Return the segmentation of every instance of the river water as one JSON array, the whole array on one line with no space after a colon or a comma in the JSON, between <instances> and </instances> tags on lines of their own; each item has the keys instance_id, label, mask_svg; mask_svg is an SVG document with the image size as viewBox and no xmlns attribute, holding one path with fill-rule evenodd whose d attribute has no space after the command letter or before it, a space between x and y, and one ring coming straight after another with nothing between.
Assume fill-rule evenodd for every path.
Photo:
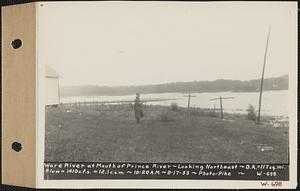
<instances>
[{"instance_id":1,"label":"river water","mask_svg":"<svg viewBox=\"0 0 300 191\"><path fill-rule=\"evenodd\" d=\"M190 104L191 107L206 108L213 108L220 109L220 100L211 101L210 99L222 97L233 97L233 99L223 99L223 108L225 112L232 113L246 113L248 107L250 103L258 110L259 92L211 92L209 93L192 93L191 95L196 97L191 97ZM267 91L263 92L261 115L284 116L288 116L288 90L283 90L279 91ZM183 107L187 107L188 99L185 94L181 93L160 93L158 94L141 94L141 100L154 99L177 99L175 100L160 101L154 102L149 102L145 104L147 104L168 106L175 101L179 106ZM128 95L124 96L91 96L69 97L64 97L60 99L62 103L98 101L132 101L135 99L135 95Z\"/></svg>"}]
</instances>

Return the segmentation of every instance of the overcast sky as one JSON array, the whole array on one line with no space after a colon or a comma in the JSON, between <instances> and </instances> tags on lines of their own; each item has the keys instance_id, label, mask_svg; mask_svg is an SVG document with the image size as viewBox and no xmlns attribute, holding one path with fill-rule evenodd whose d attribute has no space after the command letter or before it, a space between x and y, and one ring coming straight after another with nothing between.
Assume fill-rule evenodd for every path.
<instances>
[{"instance_id":1,"label":"overcast sky","mask_svg":"<svg viewBox=\"0 0 300 191\"><path fill-rule=\"evenodd\" d=\"M267 58L266 77L274 77L288 74L289 66L295 57L296 38L296 3L261 3L257 4L235 3L164 2L75 2L71 3L43 3L39 13L39 61L52 67L61 75L60 85L104 85L108 86L154 84L184 81L195 81L222 79L248 80L260 78L268 28L271 24L271 33Z\"/></svg>"}]
</instances>

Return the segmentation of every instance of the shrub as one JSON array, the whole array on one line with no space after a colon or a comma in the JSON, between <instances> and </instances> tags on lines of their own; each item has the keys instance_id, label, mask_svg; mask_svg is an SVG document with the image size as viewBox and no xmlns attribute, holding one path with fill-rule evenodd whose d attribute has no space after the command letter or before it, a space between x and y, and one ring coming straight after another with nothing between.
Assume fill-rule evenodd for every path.
<instances>
[{"instance_id":1,"label":"shrub","mask_svg":"<svg viewBox=\"0 0 300 191\"><path fill-rule=\"evenodd\" d=\"M200 117L201 116L214 117L218 117L218 113L216 111L212 110L197 109L195 110L191 110L190 113L192 116L196 116Z\"/></svg>"},{"instance_id":2,"label":"shrub","mask_svg":"<svg viewBox=\"0 0 300 191\"><path fill-rule=\"evenodd\" d=\"M163 113L158 116L158 120L162 122L174 122L175 120L175 118L171 115L168 113Z\"/></svg>"},{"instance_id":3,"label":"shrub","mask_svg":"<svg viewBox=\"0 0 300 191\"><path fill-rule=\"evenodd\" d=\"M171 104L171 110L174 111L178 111L179 109L178 108L178 104L174 102L172 103Z\"/></svg>"},{"instance_id":4,"label":"shrub","mask_svg":"<svg viewBox=\"0 0 300 191\"><path fill-rule=\"evenodd\" d=\"M206 112L200 109L196 109L198 110L190 110L190 115L193 116L205 116L208 114Z\"/></svg>"},{"instance_id":5,"label":"shrub","mask_svg":"<svg viewBox=\"0 0 300 191\"><path fill-rule=\"evenodd\" d=\"M249 104L247 111L247 117L250 121L251 120L255 121L256 119L256 114L255 107L251 104Z\"/></svg>"},{"instance_id":6,"label":"shrub","mask_svg":"<svg viewBox=\"0 0 300 191\"><path fill-rule=\"evenodd\" d=\"M218 117L218 113L214 110L210 111L208 113L209 118L210 117Z\"/></svg>"}]
</instances>

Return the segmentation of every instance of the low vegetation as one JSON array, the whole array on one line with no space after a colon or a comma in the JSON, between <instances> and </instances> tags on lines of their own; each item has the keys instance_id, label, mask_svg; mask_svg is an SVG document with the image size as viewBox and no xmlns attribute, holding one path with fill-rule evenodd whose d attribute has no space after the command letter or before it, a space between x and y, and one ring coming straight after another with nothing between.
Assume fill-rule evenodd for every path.
<instances>
[{"instance_id":1,"label":"low vegetation","mask_svg":"<svg viewBox=\"0 0 300 191\"><path fill-rule=\"evenodd\" d=\"M178 104L176 102L172 102L174 103L171 103L171 110L174 111L178 111L179 109Z\"/></svg>"},{"instance_id":2,"label":"low vegetation","mask_svg":"<svg viewBox=\"0 0 300 191\"><path fill-rule=\"evenodd\" d=\"M192 108L190 114L191 112L191 116L199 116L197 117L202 116L215 117L219 117L219 115L215 110L209 109L198 109Z\"/></svg>"},{"instance_id":3,"label":"low vegetation","mask_svg":"<svg viewBox=\"0 0 300 191\"><path fill-rule=\"evenodd\" d=\"M171 114L171 113L164 112L164 113L159 114L157 118L158 121L165 122L172 122L176 121L176 118L172 115Z\"/></svg>"},{"instance_id":4,"label":"low vegetation","mask_svg":"<svg viewBox=\"0 0 300 191\"><path fill-rule=\"evenodd\" d=\"M263 163L284 163L288 161L288 128L275 127L269 122L269 118L262 118L263 123L259 124L246 119L245 115L238 115L224 114L224 120L219 119L216 112L211 111L192 108L190 117L188 120L185 108L181 108L176 112L172 111L169 106L147 106L143 109L145 115L140 124L136 124L133 111L132 106L116 105L117 106L100 107L60 106L56 108L46 108L46 124L45 157L46 161L82 161L147 162L185 162L198 163L211 162L220 163L224 162ZM260 149L263 146L273 147L273 150L268 151Z\"/></svg>"},{"instance_id":5,"label":"low vegetation","mask_svg":"<svg viewBox=\"0 0 300 191\"><path fill-rule=\"evenodd\" d=\"M250 104L249 105L247 111L247 117L250 121L251 120L255 121L256 119L256 111L254 106Z\"/></svg>"}]
</instances>

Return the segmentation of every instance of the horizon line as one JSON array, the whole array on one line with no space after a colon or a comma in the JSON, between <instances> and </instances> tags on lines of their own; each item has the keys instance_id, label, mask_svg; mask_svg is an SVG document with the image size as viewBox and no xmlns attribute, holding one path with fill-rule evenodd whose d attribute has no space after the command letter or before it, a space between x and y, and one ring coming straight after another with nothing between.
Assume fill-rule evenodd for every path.
<instances>
[{"instance_id":1,"label":"horizon line","mask_svg":"<svg viewBox=\"0 0 300 191\"><path fill-rule=\"evenodd\" d=\"M255 80L262 80L259 78L247 80L239 80L233 79L217 78L219 79L211 80L202 80L184 81L167 82L163 83L151 84L131 85L110 85L112 86L106 85L87 85L63 85L60 87L76 87L85 86L102 87L131 87L148 86L162 85L169 84L181 83L198 82L214 82L219 80L238 81L243 82L247 82ZM263 80L274 78L281 78L286 76L290 76L288 74L284 74L279 76L273 77L268 77Z\"/></svg>"}]
</instances>

